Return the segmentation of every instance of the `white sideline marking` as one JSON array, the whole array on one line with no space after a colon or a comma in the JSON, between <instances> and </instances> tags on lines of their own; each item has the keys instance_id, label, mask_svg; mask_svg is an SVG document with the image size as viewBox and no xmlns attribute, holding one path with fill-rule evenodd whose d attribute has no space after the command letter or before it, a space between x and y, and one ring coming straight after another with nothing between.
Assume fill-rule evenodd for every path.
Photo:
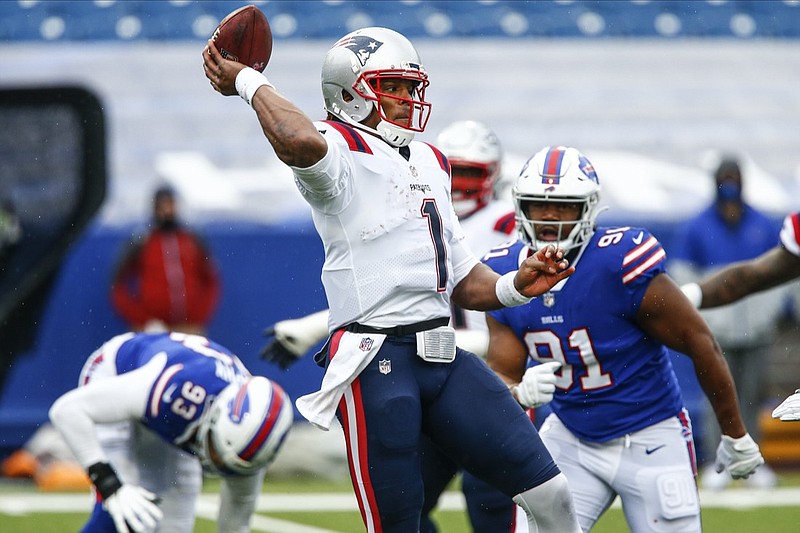
<instances>
[{"instance_id":1,"label":"white sideline marking","mask_svg":"<svg viewBox=\"0 0 800 533\"><path fill-rule=\"evenodd\" d=\"M800 486L767 490L740 488L728 489L716 492L700 490L701 508L747 509L761 507L797 506L800 501ZM300 493L296 494L260 494L256 508L258 512L293 512L358 511L357 503L353 493ZM33 513L80 512L90 512L92 500L88 494L64 494L32 493L21 494L3 493L0 499L0 514L22 516ZM265 533L337 533L336 531L300 524L285 520L258 515L253 515L251 531ZM197 503L197 516L205 519L216 520L220 498L215 494L201 494ZM447 492L441 497L438 508L445 511L461 511L465 509L463 495L459 492ZM620 505L618 497L613 506L618 509Z\"/></svg>"}]
</instances>

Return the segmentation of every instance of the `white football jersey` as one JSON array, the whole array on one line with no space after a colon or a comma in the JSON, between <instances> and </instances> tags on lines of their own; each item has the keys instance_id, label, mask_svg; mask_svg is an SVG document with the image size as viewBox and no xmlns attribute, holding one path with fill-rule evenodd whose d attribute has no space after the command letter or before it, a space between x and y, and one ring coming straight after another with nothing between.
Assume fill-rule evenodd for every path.
<instances>
[{"instance_id":1,"label":"white football jersey","mask_svg":"<svg viewBox=\"0 0 800 533\"><path fill-rule=\"evenodd\" d=\"M450 315L450 294L453 288L479 262L465 244L465 235L453 210L450 193L449 164L439 150L423 142L413 141L408 147L410 155L408 160L384 141L339 122L322 121L315 124L328 143L328 152L322 160L307 169L293 168L296 183L301 193L313 208L313 221L324 245L325 255L322 276L330 311L329 326L331 330L353 322L380 328L409 324Z\"/></svg>"}]
</instances>

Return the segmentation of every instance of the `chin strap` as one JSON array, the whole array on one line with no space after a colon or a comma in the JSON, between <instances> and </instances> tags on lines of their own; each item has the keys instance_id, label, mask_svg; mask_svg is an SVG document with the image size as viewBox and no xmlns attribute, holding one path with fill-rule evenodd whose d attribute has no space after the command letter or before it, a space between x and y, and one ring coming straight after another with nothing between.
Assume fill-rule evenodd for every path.
<instances>
[{"instance_id":1,"label":"chin strap","mask_svg":"<svg viewBox=\"0 0 800 533\"><path fill-rule=\"evenodd\" d=\"M376 130L380 137L393 146L399 148L405 147L414 139L415 133L390 123L382 119L377 126Z\"/></svg>"}]
</instances>

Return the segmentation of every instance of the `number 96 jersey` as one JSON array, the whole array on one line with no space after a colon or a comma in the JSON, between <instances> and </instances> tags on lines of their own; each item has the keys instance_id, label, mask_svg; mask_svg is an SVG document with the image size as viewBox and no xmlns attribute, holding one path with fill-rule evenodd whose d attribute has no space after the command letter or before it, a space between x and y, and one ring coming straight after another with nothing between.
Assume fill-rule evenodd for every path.
<instances>
[{"instance_id":1,"label":"number 96 jersey","mask_svg":"<svg viewBox=\"0 0 800 533\"><path fill-rule=\"evenodd\" d=\"M656 276L665 272L665 252L657 239L643 228L602 228L597 229L574 263L576 272L549 292L525 305L489 312L497 321L509 327L526 346L532 359L539 362L557 360L563 363L558 375L556 393L550 406L568 429L581 439L594 442L604 442L644 428L664 419L678 415L682 407L681 393L666 347L648 336L635 322L635 317L650 281ZM530 251L520 240L505 247L495 248L482 260L500 274L515 270Z\"/></svg>"}]
</instances>

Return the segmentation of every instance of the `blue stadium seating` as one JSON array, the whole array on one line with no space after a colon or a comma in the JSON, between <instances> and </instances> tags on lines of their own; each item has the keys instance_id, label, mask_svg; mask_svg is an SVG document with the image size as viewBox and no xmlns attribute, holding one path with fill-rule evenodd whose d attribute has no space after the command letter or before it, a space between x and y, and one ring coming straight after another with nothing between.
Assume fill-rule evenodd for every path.
<instances>
[{"instance_id":1,"label":"blue stadium seating","mask_svg":"<svg viewBox=\"0 0 800 533\"><path fill-rule=\"evenodd\" d=\"M545 0L525 2L503 0L493 1L426 2L406 1L275 1L250 2L259 6L271 21L294 20L294 24L278 24L275 39L292 38L333 39L357 26L380 25L391 27L413 38L424 36L439 38L462 37L554 37L558 38L661 37L800 38L800 2L793 0L666 1L576 1L570 2ZM198 21L202 16L217 21L246 2L216 1L195 2L181 1L111 1L104 2L67 0L56 2L0 2L0 40L7 42L54 40L60 41L111 40L151 41L168 40L200 40L207 37Z\"/></svg>"}]
</instances>

